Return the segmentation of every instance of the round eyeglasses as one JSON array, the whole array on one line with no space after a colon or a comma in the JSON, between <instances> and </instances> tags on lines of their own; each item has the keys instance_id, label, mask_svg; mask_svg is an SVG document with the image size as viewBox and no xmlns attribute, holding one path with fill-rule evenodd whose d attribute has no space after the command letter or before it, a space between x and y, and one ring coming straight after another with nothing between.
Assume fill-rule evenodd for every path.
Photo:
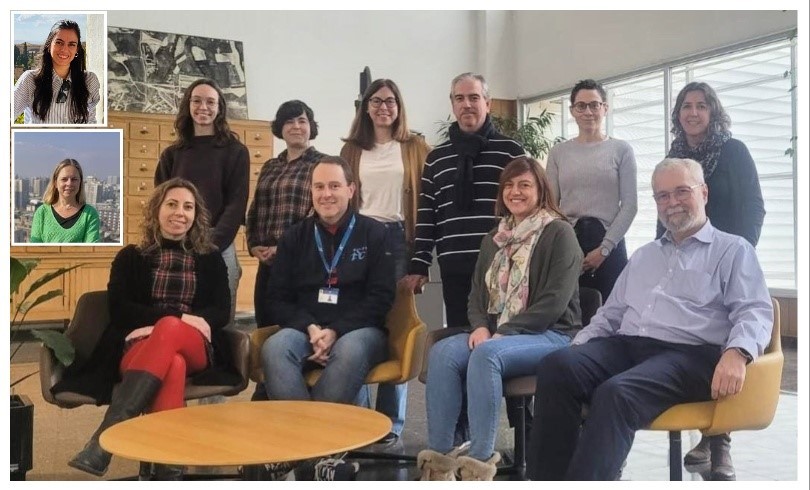
<instances>
[{"instance_id":1,"label":"round eyeglasses","mask_svg":"<svg viewBox=\"0 0 810 490\"><path fill-rule=\"evenodd\" d=\"M397 104L397 100L393 97L389 97L385 99L382 99L378 97L373 97L369 100L369 104L374 108L379 108L383 103L389 108L394 108Z\"/></svg>"}]
</instances>

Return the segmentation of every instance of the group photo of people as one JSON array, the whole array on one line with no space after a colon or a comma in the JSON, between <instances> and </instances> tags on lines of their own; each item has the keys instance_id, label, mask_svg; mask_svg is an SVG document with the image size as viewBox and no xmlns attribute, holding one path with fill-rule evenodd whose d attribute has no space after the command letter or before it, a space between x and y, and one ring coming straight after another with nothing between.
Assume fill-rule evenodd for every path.
<instances>
[{"instance_id":1,"label":"group photo of people","mask_svg":"<svg viewBox=\"0 0 810 490\"><path fill-rule=\"evenodd\" d=\"M250 126L229 116L229 89L214 77L183 78L173 115L109 111L105 74L88 70L86 49L100 49L92 19L54 21L36 59L12 85L12 174L29 165L25 135L81 134L107 135L118 141L104 156L112 176L100 179L93 138L67 156L49 156L45 178L17 176L12 203L13 245L11 255L65 262L63 313L35 312L40 323L61 318L76 359L63 364L45 347L35 360L42 374L22 384L43 392L36 408L62 420L78 420L41 474L42 453L16 474L29 479L96 479L182 480L220 477L270 481L418 480L423 481L700 479L704 480L797 479L796 258L795 209L783 186L795 184L795 121L796 97L777 63L795 63L796 11L773 11L755 34L730 27L700 48L659 43L666 57L639 55L636 63L573 62L543 85L519 77L542 74L541 67L518 66L508 75L493 54L425 61L425 74L415 78L423 52L399 61L399 42L366 36L392 33L393 25L345 35L374 46L357 90L357 56L347 75L310 51L314 38L258 69L253 34L230 33L244 48L244 70ZM517 60L528 60L529 19L591 26L597 12L488 11L400 13L334 13L337 21L422 20L422 33L446 21L488 29L512 28ZM274 420L250 421L240 411L288 407L302 422L282 430ZM103 16L108 24L147 29L160 13L109 12ZM607 16L630 27L665 13L615 11ZM792 442L770 450L748 442L768 436L772 423ZM448 29L440 38L450 53L477 53ZM195 12L188 21L172 13L178 32L192 34L191 20L214 19L215 13ZM280 19L324 22L325 12L288 12ZM311 408L332 429L316 434L305 421ZM750 461L770 451L762 460L788 460L776 471ZM337 416L338 405L356 408L358 420ZM755 21L751 13L727 11L739 23ZM148 424L175 415L180 428ZM323 103L333 93L350 93L355 99ZM625 37L611 32L606 39L627 50ZM793 128L793 137L771 136L781 125ZM102 294L93 311L86 311L89 294ZM679 11L674 17L697 20L701 12ZM330 37L333 27L316 36L309 25L301 36ZM35 444L50 445L34 423ZM95 259L92 280L79 272ZM246 33L259 28L242 12ZM200 428L210 416L228 423ZM377 53L392 41L390 60ZM792 145L780 155L768 145ZM706 27L724 15L699 20ZM335 50L355 45L338 39ZM284 88L273 93L276 76Z\"/></svg>"}]
</instances>

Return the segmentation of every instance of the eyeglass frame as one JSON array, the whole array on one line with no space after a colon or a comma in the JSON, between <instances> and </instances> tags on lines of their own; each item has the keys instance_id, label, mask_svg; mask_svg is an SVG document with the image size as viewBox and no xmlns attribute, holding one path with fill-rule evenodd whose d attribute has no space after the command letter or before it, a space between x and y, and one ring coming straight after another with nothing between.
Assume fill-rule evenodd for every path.
<instances>
[{"instance_id":1,"label":"eyeglass frame","mask_svg":"<svg viewBox=\"0 0 810 490\"><path fill-rule=\"evenodd\" d=\"M602 101L593 101L586 103L581 101L575 103L570 106L572 110L580 114L585 113L586 109L590 108L592 112L596 112L603 107L607 105L607 103ZM596 105L596 107L592 106Z\"/></svg>"},{"instance_id":2,"label":"eyeglass frame","mask_svg":"<svg viewBox=\"0 0 810 490\"><path fill-rule=\"evenodd\" d=\"M58 94L57 93L56 103L65 103L71 88L71 84L70 80L64 79L60 88Z\"/></svg>"},{"instance_id":3,"label":"eyeglass frame","mask_svg":"<svg viewBox=\"0 0 810 490\"><path fill-rule=\"evenodd\" d=\"M705 185L705 183L698 183L691 186L681 186L672 191L663 191L653 194L653 198L657 205L662 205L669 202L671 196L675 196L676 201L683 202L693 195L694 189Z\"/></svg>"},{"instance_id":4,"label":"eyeglass frame","mask_svg":"<svg viewBox=\"0 0 810 490\"><path fill-rule=\"evenodd\" d=\"M368 102L371 107L376 109L377 108L384 104L388 109L398 106L398 101L396 97L389 97L384 99L377 97L371 97Z\"/></svg>"}]
</instances>

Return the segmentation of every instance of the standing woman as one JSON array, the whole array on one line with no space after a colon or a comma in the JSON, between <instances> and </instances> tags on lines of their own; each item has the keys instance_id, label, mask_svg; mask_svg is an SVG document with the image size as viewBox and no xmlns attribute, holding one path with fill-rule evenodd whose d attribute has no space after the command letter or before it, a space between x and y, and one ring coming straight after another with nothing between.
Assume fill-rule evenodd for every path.
<instances>
[{"instance_id":1,"label":"standing woman","mask_svg":"<svg viewBox=\"0 0 810 490\"><path fill-rule=\"evenodd\" d=\"M98 213L94 207L86 203L83 188L83 173L79 162L73 159L65 159L56 166L43 196L43 204L35 211L32 222L30 239L31 243L94 243L100 241L100 221Z\"/></svg>"},{"instance_id":2,"label":"standing woman","mask_svg":"<svg viewBox=\"0 0 810 490\"><path fill-rule=\"evenodd\" d=\"M249 154L247 148L230 129L226 118L227 110L224 94L214 81L209 79L197 79L185 90L174 125L177 135L175 142L161 153L154 180L156 186L174 177L181 177L193 183L199 191L211 216L211 240L221 253L227 267L231 303L230 324L234 321L237 288L241 273L235 250L234 241L239 228L243 224L249 189Z\"/></svg>"},{"instance_id":3,"label":"standing woman","mask_svg":"<svg viewBox=\"0 0 810 490\"><path fill-rule=\"evenodd\" d=\"M395 265L395 280L399 281L407 272L408 260L413 243L421 176L426 157L430 149L422 137L409 131L404 102L397 86L391 79L376 79L366 90L340 154L351 166L358 179L358 189L351 205L361 213L382 222L386 228L386 247L393 256ZM382 442L395 443L403 430L406 413L407 383L397 385L381 384L378 388L376 409L392 418L392 431ZM366 406L370 405L368 387L364 386L360 393L360 400Z\"/></svg>"},{"instance_id":4,"label":"standing woman","mask_svg":"<svg viewBox=\"0 0 810 490\"><path fill-rule=\"evenodd\" d=\"M254 292L254 301L256 324L260 327L277 323L270 317L267 301L268 283L279 238L292 225L305 218L312 208L311 177L315 165L326 155L316 150L310 143L318 136L318 125L314 118L313 110L305 103L299 100L290 100L280 105L270 128L274 136L285 141L287 147L278 156L267 161L261 168L253 198L248 211L246 223L246 236L250 254L259 261ZM265 392L257 387L257 394Z\"/></svg>"},{"instance_id":5,"label":"standing woman","mask_svg":"<svg viewBox=\"0 0 810 490\"><path fill-rule=\"evenodd\" d=\"M18 80L14 89L14 110L12 116L12 123L22 112L25 124L96 124L96 107L100 98L100 84L96 75L86 70L85 50L82 44L80 29L76 22L69 20L60 20L54 24L42 47L40 69L25 71Z\"/></svg>"},{"instance_id":6,"label":"standing woman","mask_svg":"<svg viewBox=\"0 0 810 490\"><path fill-rule=\"evenodd\" d=\"M559 210L544 171L535 159L520 157L508 163L501 174L495 210L502 218L498 226L483 238L473 277L468 305L469 327L456 329L456 333L436 342L429 352L426 388L426 406L429 449L419 452L417 465L421 472L421 480L455 480L456 469L463 480L493 480L500 457L494 448L499 425L503 380L533 373L544 356L569 344L572 337L581 326L578 282L582 258L573 229ZM453 448L455 429L465 398L471 437L468 454L461 456L461 448Z\"/></svg>"},{"instance_id":7,"label":"standing woman","mask_svg":"<svg viewBox=\"0 0 810 490\"><path fill-rule=\"evenodd\" d=\"M691 82L684 87L677 96L671 118L674 138L667 158L688 158L698 161L702 166L706 185L709 191L706 214L713 226L722 231L740 236L755 246L758 242L765 215L764 205L756 166L745 144L731 137L730 131L731 121L714 90L705 82ZM684 456L685 464L705 464L711 462L712 480L735 480L736 476L730 454L730 434L721 434L714 436L703 436L699 444ZM665 230L659 221L656 236L661 237Z\"/></svg>"},{"instance_id":8,"label":"standing woman","mask_svg":"<svg viewBox=\"0 0 810 490\"><path fill-rule=\"evenodd\" d=\"M175 178L157 187L144 210L141 244L124 247L113 260L108 287L110 322L88 360L77 367L78 362L68 368L62 381L52 388L54 392L69 391L89 395L109 405L102 422L83 449L68 462L71 467L99 476L107 471L112 455L99 446L99 437L106 428L142 413L174 409L184 406L185 377L205 371L210 383L225 383L224 376L230 375L230 352L223 328L227 325L230 300L227 285L227 273L221 255L211 242L207 211L200 195L191 182ZM177 474L161 466L156 470L159 475Z\"/></svg>"},{"instance_id":9,"label":"standing woman","mask_svg":"<svg viewBox=\"0 0 810 490\"><path fill-rule=\"evenodd\" d=\"M602 122L608 110L607 95L602 85L590 78L576 83L570 95L570 110L579 128L579 136L554 146L550 151L546 170L554 192L559 199L560 209L573 222L579 244L584 254L580 286L598 289L605 301L609 295L617 278L628 261L624 238L637 212L636 162L633 150L627 142L606 136L602 130Z\"/></svg>"}]
</instances>

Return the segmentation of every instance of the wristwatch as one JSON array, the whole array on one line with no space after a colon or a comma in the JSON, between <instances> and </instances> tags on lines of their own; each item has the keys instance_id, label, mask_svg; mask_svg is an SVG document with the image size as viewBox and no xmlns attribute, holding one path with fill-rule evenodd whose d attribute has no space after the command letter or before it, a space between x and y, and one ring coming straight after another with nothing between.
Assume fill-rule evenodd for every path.
<instances>
[{"instance_id":1,"label":"wristwatch","mask_svg":"<svg viewBox=\"0 0 810 490\"><path fill-rule=\"evenodd\" d=\"M733 347L741 356L745 358L747 364L751 363L753 360L753 356L749 353L745 349L737 347Z\"/></svg>"},{"instance_id":2,"label":"wristwatch","mask_svg":"<svg viewBox=\"0 0 810 490\"><path fill-rule=\"evenodd\" d=\"M602 246L600 249L600 252L601 256L606 257L608 257L610 253L610 250L606 247Z\"/></svg>"}]
</instances>

